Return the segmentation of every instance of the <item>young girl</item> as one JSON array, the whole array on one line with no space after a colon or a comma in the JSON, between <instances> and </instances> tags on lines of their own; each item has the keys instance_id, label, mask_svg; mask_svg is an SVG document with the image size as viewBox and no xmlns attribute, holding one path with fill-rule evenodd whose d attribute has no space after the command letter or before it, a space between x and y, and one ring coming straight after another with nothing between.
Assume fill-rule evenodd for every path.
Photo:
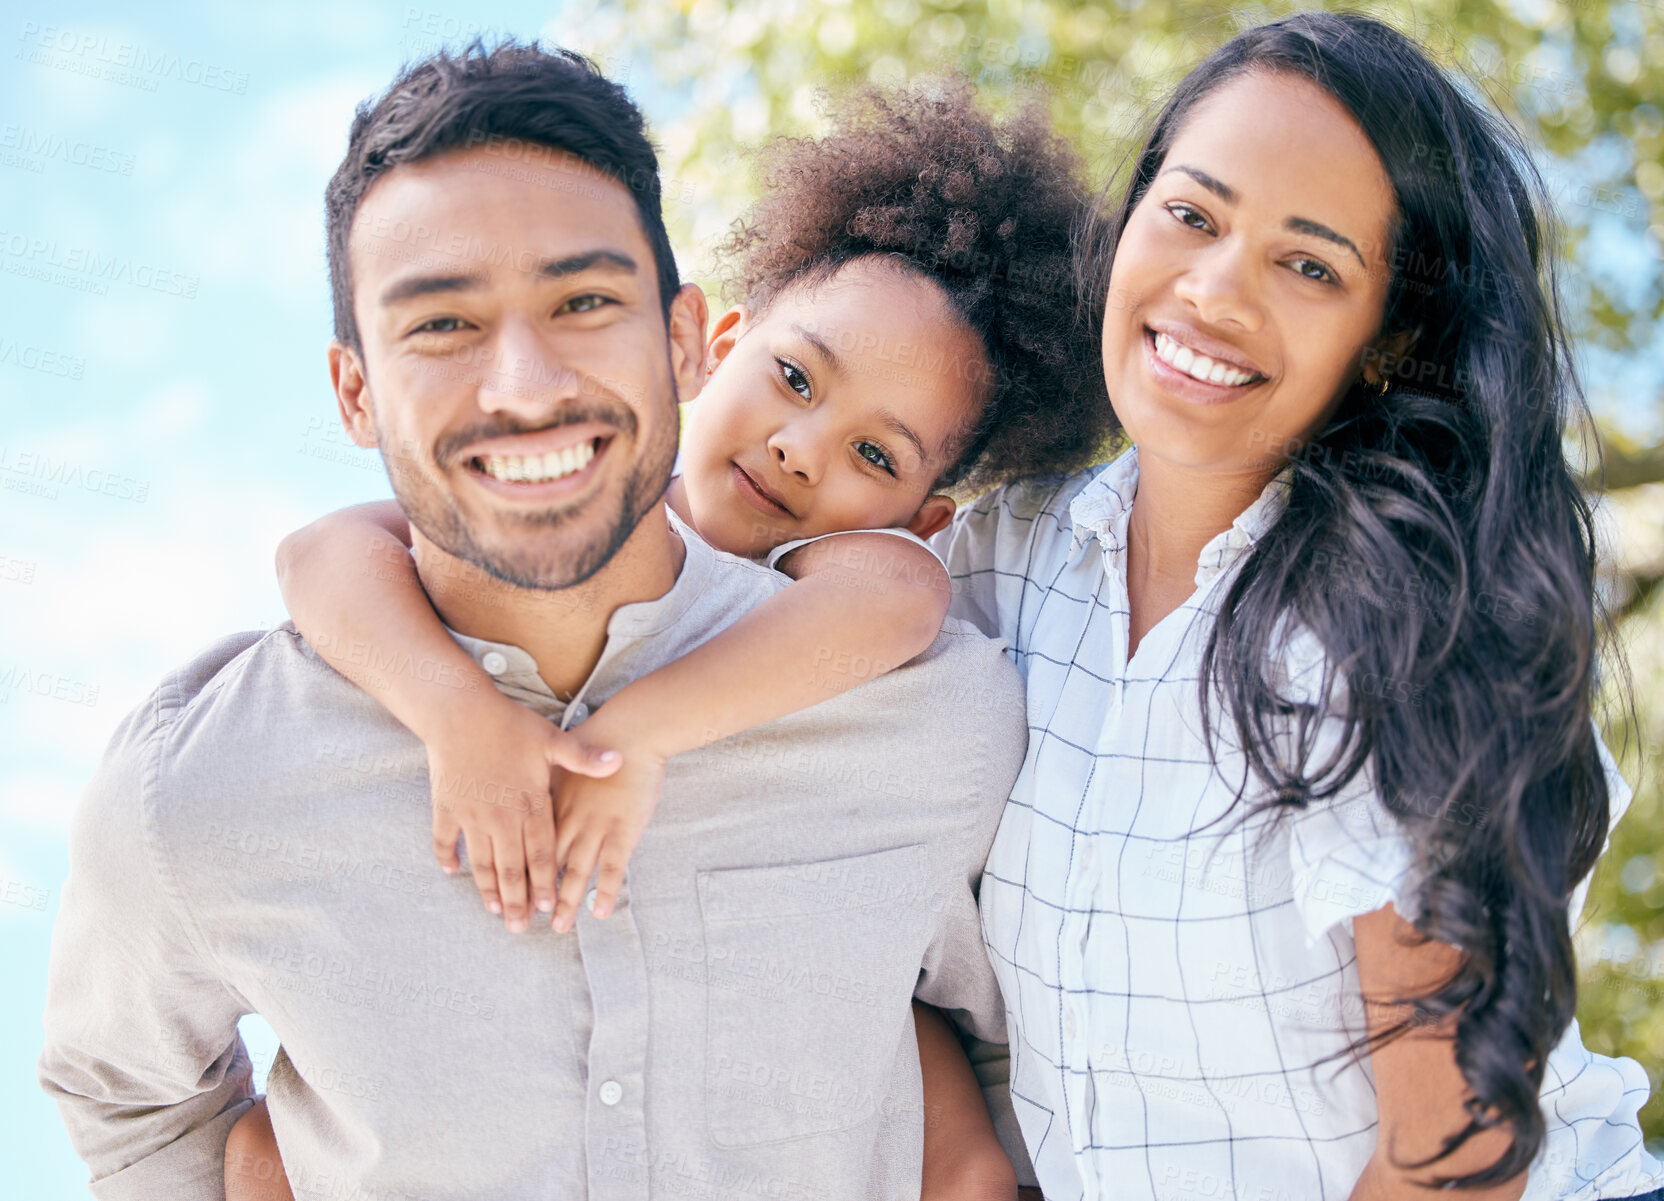
<instances>
[{"instance_id":1,"label":"young girl","mask_svg":"<svg viewBox=\"0 0 1664 1201\"><path fill-rule=\"evenodd\" d=\"M1630 796L1593 724L1599 646L1591 514L1561 448L1568 420L1585 414L1557 304L1550 214L1526 145L1400 34L1361 16L1303 13L1239 34L1181 82L1132 162L1125 193L1087 250L1103 306L1101 361L1129 449L1106 468L998 489L964 509L939 541L955 583L955 611L1010 641L1025 672L1031 733L1026 762L992 850L981 893L986 936L1008 1005L1014 1102L1047 1201L1087 1198L1413 1198L1448 1180L1475 1197L1591 1200L1644 1195L1664 1184L1635 1118L1649 1087L1637 1063L1590 1054L1577 1035L1572 930L1589 872Z\"/></svg>"},{"instance_id":2,"label":"young girl","mask_svg":"<svg viewBox=\"0 0 1664 1201\"><path fill-rule=\"evenodd\" d=\"M811 705L917 655L934 640L947 605L945 570L919 540L946 525L955 504L939 490L1077 467L1094 457L1093 432L1108 426L1108 405L1076 320L1070 236L1083 210L1076 158L1033 108L998 126L979 114L962 82L936 93L862 94L838 110L827 137L777 143L765 162L766 191L725 248L739 303L709 332L709 377L688 420L681 467L666 500L684 522L723 551L776 560L800 581L688 656L622 690L583 722L581 743L504 696L445 632L421 591L407 553L408 531L395 505L359 506L292 535L280 552L280 575L295 622L322 656L371 692L429 745L436 856L453 871L460 829L482 898L516 930L526 929L528 900L566 930L598 864L594 912L604 918L653 805L667 757ZM925 1196L1011 1196L1011 1174L952 1029L934 1012L916 1006L927 1112ZM269 1128L259 1109L239 1123L228 1146L228 1198L286 1194ZM386 679L362 671L355 648L386 641L436 670ZM486 464L509 482L583 469L576 461ZM606 778L566 774L551 798L551 770L560 766ZM600 749L621 753L622 764L599 762ZM800 540L843 532L788 554Z\"/></svg>"}]
</instances>

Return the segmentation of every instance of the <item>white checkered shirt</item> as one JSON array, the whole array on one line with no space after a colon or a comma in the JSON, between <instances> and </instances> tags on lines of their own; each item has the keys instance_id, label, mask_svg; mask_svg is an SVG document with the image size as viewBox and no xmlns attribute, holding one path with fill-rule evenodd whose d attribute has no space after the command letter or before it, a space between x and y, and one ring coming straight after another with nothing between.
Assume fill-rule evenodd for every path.
<instances>
[{"instance_id":1,"label":"white checkered shirt","mask_svg":"<svg viewBox=\"0 0 1664 1201\"><path fill-rule=\"evenodd\" d=\"M1027 681L1029 751L986 867L981 894L985 940L1007 1002L1015 1108L1047 1199L1311 1201L1347 1198L1375 1147L1377 1112L1370 1066L1344 1054L1363 1029L1350 918L1392 902L1409 914L1414 883L1410 844L1362 777L1337 798L1279 823L1216 821L1233 802L1244 761L1223 732L1216 772L1201 739L1196 677L1215 603L1241 556L1283 511L1287 485L1280 478L1200 555L1194 596L1145 636L1129 664L1125 537L1137 476L1135 451L1102 469L1002 488L965 507L934 543L954 575L956 613L1007 641ZM1525 1196L1530 1199L1626 1197L1664 1184L1664 1173L1644 1150L1636 1117L1649 1085L1638 1063L1588 1053L1574 1024L1549 1060L1542 1100L1550 1134ZM1290 688L1314 698L1322 657L1310 635L1290 640L1285 665ZM1614 823L1631 795L1609 760Z\"/></svg>"}]
</instances>

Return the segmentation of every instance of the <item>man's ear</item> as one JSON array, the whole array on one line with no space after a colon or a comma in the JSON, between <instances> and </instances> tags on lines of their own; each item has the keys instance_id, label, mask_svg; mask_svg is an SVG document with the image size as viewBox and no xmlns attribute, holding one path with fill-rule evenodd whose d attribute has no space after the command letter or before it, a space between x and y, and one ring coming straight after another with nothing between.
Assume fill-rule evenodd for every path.
<instances>
[{"instance_id":1,"label":"man's ear","mask_svg":"<svg viewBox=\"0 0 1664 1201\"><path fill-rule=\"evenodd\" d=\"M1413 329L1400 331L1379 338L1368 346L1363 353L1361 376L1370 387L1378 387L1383 379L1390 378L1399 362L1407 356L1419 340L1421 330L1419 326Z\"/></svg>"},{"instance_id":2,"label":"man's ear","mask_svg":"<svg viewBox=\"0 0 1664 1201\"><path fill-rule=\"evenodd\" d=\"M933 494L928 496L905 528L919 537L927 539L950 523L957 508L956 502L950 497L943 494Z\"/></svg>"},{"instance_id":3,"label":"man's ear","mask_svg":"<svg viewBox=\"0 0 1664 1201\"><path fill-rule=\"evenodd\" d=\"M671 362L678 403L685 403L697 395L708 373L706 363L706 329L709 313L707 301L702 289L692 283L682 285L673 298L668 315L668 332L671 350Z\"/></svg>"},{"instance_id":4,"label":"man's ear","mask_svg":"<svg viewBox=\"0 0 1664 1201\"><path fill-rule=\"evenodd\" d=\"M363 363L358 353L338 340L331 340L328 352L329 369L342 423L356 445L365 448L377 448L378 438Z\"/></svg>"}]
</instances>

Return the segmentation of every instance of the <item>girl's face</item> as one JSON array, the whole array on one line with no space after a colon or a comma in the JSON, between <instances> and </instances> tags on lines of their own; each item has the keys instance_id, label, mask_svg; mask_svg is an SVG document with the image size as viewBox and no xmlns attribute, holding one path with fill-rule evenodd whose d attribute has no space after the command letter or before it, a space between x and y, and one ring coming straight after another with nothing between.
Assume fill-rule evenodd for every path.
<instances>
[{"instance_id":1,"label":"girl's face","mask_svg":"<svg viewBox=\"0 0 1664 1201\"><path fill-rule=\"evenodd\" d=\"M683 442L682 482L692 523L706 541L733 554L757 556L786 541L839 530L904 526L925 537L946 523L954 511L951 498L931 495L931 486L950 461L989 389L989 368L977 337L963 326L936 285L874 257L853 260L820 286L788 289L759 316L740 306L717 321L708 346L712 373L690 411Z\"/></svg>"},{"instance_id":2,"label":"girl's face","mask_svg":"<svg viewBox=\"0 0 1664 1201\"><path fill-rule=\"evenodd\" d=\"M1156 458L1194 471L1261 473L1288 458L1324 424L1373 352L1402 353L1405 338L1379 339L1388 287L1387 238L1396 211L1392 189L1376 151L1340 103L1305 79L1259 72L1223 84L1195 105L1170 146L1156 177L1130 216L1114 258L1101 343L1106 382L1114 408L1145 463Z\"/></svg>"}]
</instances>

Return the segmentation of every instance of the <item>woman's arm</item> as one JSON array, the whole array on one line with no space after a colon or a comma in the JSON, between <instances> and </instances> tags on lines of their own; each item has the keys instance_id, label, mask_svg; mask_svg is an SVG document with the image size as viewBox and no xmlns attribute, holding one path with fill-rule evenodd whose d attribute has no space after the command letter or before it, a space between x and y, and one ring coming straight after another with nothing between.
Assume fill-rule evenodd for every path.
<instances>
[{"instance_id":1,"label":"woman's arm","mask_svg":"<svg viewBox=\"0 0 1664 1201\"><path fill-rule=\"evenodd\" d=\"M979 1085L961 1043L949 1022L933 1007L914 1000L913 1007L922 1075L924 1115L923 1175L921 1201L1010 1201L1017 1193L1017 1176L997 1137Z\"/></svg>"},{"instance_id":2,"label":"woman's arm","mask_svg":"<svg viewBox=\"0 0 1664 1201\"><path fill-rule=\"evenodd\" d=\"M939 632L952 592L947 572L929 549L889 534L845 533L812 542L787 556L780 566L797 581L757 606L730 627L676 661L626 686L599 708L582 729L588 743L622 750L626 766L608 780L564 780L556 799L557 861L566 868L555 909L555 929L568 928L598 864L595 915L610 913L629 856L655 805L665 759L814 705L903 664L927 648Z\"/></svg>"},{"instance_id":3,"label":"woman's arm","mask_svg":"<svg viewBox=\"0 0 1664 1201\"><path fill-rule=\"evenodd\" d=\"M408 523L395 502L355 506L327 516L285 538L277 551L277 572L283 597L297 628L331 666L374 697L428 745L433 804L433 852L447 873L458 870L457 834L466 837L471 869L485 905L515 930L525 929L528 871L533 899L544 912L553 908L555 879L551 773L558 768L583 772L610 772L615 766L548 721L504 696L485 673L445 630L423 588L410 555ZM379 674L377 663L414 664L420 669Z\"/></svg>"},{"instance_id":4,"label":"woman's arm","mask_svg":"<svg viewBox=\"0 0 1664 1201\"><path fill-rule=\"evenodd\" d=\"M261 1096L232 1126L226 1141L224 1183L226 1201L295 1201L286 1175L267 1110L265 1097Z\"/></svg>"},{"instance_id":5,"label":"woman's arm","mask_svg":"<svg viewBox=\"0 0 1664 1201\"><path fill-rule=\"evenodd\" d=\"M1413 1028L1372 1050L1371 1059L1379 1111L1377 1147L1351 1195L1353 1201L1424 1201L1449 1192L1428 1187L1419 1182L1473 1173L1493 1163L1509 1145L1511 1132L1504 1128L1478 1132L1449 1157L1415 1171L1402 1165L1422 1162L1437 1154L1445 1139L1463 1129L1469 1120L1463 1102L1472 1095L1455 1060L1454 1018L1441 1023ZM1424 994L1451 976L1461 962L1461 951L1442 943L1427 941L1390 905L1352 920L1358 970L1368 1032L1374 1036L1409 1017L1410 1008L1393 1000ZM1518 1201L1528 1181L1524 1172L1507 1183L1486 1189L1460 1190L1460 1196L1478 1201Z\"/></svg>"}]
</instances>

